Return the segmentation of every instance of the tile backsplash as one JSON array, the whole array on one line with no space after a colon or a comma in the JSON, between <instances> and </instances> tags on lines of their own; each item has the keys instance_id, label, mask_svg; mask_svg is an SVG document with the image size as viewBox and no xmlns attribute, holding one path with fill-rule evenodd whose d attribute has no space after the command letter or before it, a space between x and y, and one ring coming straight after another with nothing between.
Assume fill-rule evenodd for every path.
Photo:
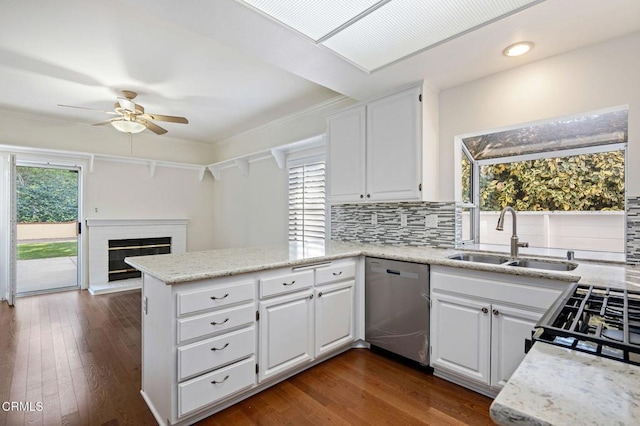
<instances>
[{"instance_id":1,"label":"tile backsplash","mask_svg":"<svg viewBox=\"0 0 640 426\"><path fill-rule=\"evenodd\" d=\"M410 246L420 246L450 248L455 247L456 229L456 204L452 202L396 202L392 203L350 204L331 205L331 239L335 240ZM407 224L402 223L404 216Z\"/></svg>"},{"instance_id":2,"label":"tile backsplash","mask_svg":"<svg viewBox=\"0 0 640 426\"><path fill-rule=\"evenodd\" d=\"M626 237L627 235L626 242L627 250L626 259L628 263L640 264L640 196L627 196L627 202Z\"/></svg>"},{"instance_id":3,"label":"tile backsplash","mask_svg":"<svg viewBox=\"0 0 640 426\"><path fill-rule=\"evenodd\" d=\"M396 202L392 203L350 204L331 205L331 239L335 240L377 243L395 245L454 248L457 241L461 241L461 208L454 202ZM640 196L628 196L626 216L626 262L630 264L640 264ZM401 223L402 215L406 215L406 226ZM434 216L437 216L437 223L434 227ZM428 218L432 219L430 223L426 223ZM373 224L373 220L377 220L377 224Z\"/></svg>"}]
</instances>

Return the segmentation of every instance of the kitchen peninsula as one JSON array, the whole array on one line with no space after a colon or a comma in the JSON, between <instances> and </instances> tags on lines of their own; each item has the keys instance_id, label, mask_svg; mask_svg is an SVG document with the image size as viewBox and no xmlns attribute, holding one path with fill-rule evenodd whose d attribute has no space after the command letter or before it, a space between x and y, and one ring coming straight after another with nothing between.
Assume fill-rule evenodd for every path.
<instances>
[{"instance_id":1,"label":"kitchen peninsula","mask_svg":"<svg viewBox=\"0 0 640 426\"><path fill-rule=\"evenodd\" d=\"M464 269L468 272L511 274L522 278L555 280L559 283L586 282L623 288L640 286L640 273L632 266L580 262L574 271L560 272L458 261L448 258L460 250L376 245L332 241L327 243L287 244L276 246L227 249L187 253L127 258L127 263L143 272L143 367L142 394L160 424L186 424L204 418L330 357L361 343L364 338L364 279L363 256L374 257ZM507 419L519 394L507 385L497 400L502 402L495 414ZM545 377L554 377L553 372L546 368L539 373ZM613 362L618 370L635 367ZM277 332L282 327L292 327L284 334ZM590 397L585 394L585 405Z\"/></svg>"}]
</instances>

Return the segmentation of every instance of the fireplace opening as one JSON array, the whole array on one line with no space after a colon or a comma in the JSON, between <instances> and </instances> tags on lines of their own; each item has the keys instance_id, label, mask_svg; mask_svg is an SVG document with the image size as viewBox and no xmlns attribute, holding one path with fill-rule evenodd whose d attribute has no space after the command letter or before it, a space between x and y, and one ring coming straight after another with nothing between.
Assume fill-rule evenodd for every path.
<instances>
[{"instance_id":1,"label":"fireplace opening","mask_svg":"<svg viewBox=\"0 0 640 426\"><path fill-rule=\"evenodd\" d=\"M124 262L125 257L165 254L171 253L171 237L162 237L158 238L146 238L128 239L108 240L108 247L109 254L108 259L108 282L141 277L141 273Z\"/></svg>"}]
</instances>

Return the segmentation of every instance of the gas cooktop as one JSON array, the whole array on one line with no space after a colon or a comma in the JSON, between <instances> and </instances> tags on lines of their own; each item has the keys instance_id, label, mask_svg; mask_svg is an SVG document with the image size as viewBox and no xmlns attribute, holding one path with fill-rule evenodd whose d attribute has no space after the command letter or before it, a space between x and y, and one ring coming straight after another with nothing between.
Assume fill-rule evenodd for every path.
<instances>
[{"instance_id":1,"label":"gas cooktop","mask_svg":"<svg viewBox=\"0 0 640 426\"><path fill-rule=\"evenodd\" d=\"M640 291L629 290L579 284L573 284L558 299L537 324L533 336L533 341L540 341L638 365L640 365Z\"/></svg>"}]
</instances>

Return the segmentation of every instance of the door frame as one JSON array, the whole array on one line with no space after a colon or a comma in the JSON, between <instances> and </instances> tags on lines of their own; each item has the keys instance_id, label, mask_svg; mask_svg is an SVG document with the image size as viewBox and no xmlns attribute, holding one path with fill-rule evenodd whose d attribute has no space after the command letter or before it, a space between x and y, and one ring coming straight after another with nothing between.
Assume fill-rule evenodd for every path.
<instances>
[{"instance_id":1,"label":"door frame","mask_svg":"<svg viewBox=\"0 0 640 426\"><path fill-rule=\"evenodd\" d=\"M15 154L15 163L13 166L13 177L14 183L10 195L17 210L17 194L15 186L15 166L38 167L56 169L77 170L78 176L78 205L77 220L80 227L80 232L77 237L77 278L76 280L78 289L87 289L84 271L84 251L86 235L84 223L84 201L85 171L87 167L86 161L71 157L30 154ZM12 242L13 245L11 251L17 253L17 240ZM14 274L13 286L15 292L16 278ZM17 256L13 258L13 262L17 262ZM14 272L18 264L14 263ZM17 229L17 220L16 222L16 231Z\"/></svg>"},{"instance_id":2,"label":"door frame","mask_svg":"<svg viewBox=\"0 0 640 426\"><path fill-rule=\"evenodd\" d=\"M2 153L0 160L0 200L2 201L0 215L0 234L2 238L0 249L0 292L0 300L4 300L11 306L15 305L16 285L16 253L15 249L16 229L15 221L16 215L16 211L14 202L14 197L11 196L12 190L15 185L15 155L8 153Z\"/></svg>"}]
</instances>

